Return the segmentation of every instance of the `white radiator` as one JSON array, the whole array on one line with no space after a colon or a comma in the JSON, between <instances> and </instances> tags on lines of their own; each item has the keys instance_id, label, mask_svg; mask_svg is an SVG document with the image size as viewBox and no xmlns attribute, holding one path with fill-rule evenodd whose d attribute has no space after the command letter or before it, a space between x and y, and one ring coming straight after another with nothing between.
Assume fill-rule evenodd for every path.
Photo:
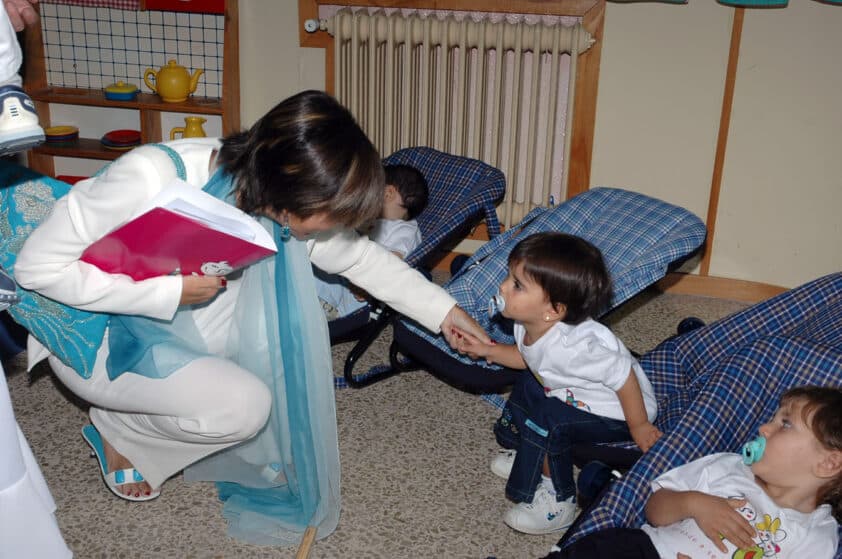
<instances>
[{"instance_id":1,"label":"white radiator","mask_svg":"<svg viewBox=\"0 0 842 559\"><path fill-rule=\"evenodd\" d=\"M572 94L578 54L588 49L593 40L576 18L552 18L552 22L527 23L522 15L495 20L483 14L423 13L413 10L341 9L321 23L335 39L335 96L351 110L383 156L403 147L424 145L455 154L477 158L501 169L507 177L507 193L498 213L504 226L509 227L534 207L565 198L570 132L574 99Z\"/></svg>"}]
</instances>

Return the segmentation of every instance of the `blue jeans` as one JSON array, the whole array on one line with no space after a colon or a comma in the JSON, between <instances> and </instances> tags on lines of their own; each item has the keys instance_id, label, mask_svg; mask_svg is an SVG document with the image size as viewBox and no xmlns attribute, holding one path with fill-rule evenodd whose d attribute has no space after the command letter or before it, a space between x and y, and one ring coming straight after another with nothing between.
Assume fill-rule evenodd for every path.
<instances>
[{"instance_id":1,"label":"blue jeans","mask_svg":"<svg viewBox=\"0 0 842 559\"><path fill-rule=\"evenodd\" d=\"M560 502L575 495L573 472L572 446L580 442L618 442L632 439L626 422L608 418L586 412L569 405L554 397L547 397L542 386L532 374L525 372L517 380L494 430L498 443L505 448L516 450L517 454L506 487L506 495L515 502L531 502L539 482L545 457L549 457L550 474Z\"/></svg>"}]
</instances>

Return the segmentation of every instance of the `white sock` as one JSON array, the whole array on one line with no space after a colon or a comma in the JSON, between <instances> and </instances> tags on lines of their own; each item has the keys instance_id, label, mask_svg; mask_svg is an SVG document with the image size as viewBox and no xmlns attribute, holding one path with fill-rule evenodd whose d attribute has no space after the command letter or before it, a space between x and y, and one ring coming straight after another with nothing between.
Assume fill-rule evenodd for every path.
<instances>
[{"instance_id":1,"label":"white sock","mask_svg":"<svg viewBox=\"0 0 842 559\"><path fill-rule=\"evenodd\" d=\"M551 478L546 476L542 474L541 478L541 485L545 487L545 488L551 495L555 495L556 491L553 483Z\"/></svg>"}]
</instances>

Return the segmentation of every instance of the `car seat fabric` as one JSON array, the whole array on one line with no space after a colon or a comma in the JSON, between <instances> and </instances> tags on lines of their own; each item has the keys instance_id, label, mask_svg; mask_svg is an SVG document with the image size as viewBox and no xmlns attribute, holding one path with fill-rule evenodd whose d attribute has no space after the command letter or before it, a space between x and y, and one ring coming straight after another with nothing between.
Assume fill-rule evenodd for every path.
<instances>
[{"instance_id":1,"label":"car seat fabric","mask_svg":"<svg viewBox=\"0 0 842 559\"><path fill-rule=\"evenodd\" d=\"M505 177L501 171L479 160L450 154L427 147L403 148L384 159L386 165L408 165L420 170L429 184L430 198L427 206L417 218L423 242L405 258L410 266L417 267L427 265L426 260L445 242L474 225L478 217L484 218L490 237L495 237L501 232L495 206L505 192Z\"/></svg>"},{"instance_id":2,"label":"car seat fabric","mask_svg":"<svg viewBox=\"0 0 842 559\"><path fill-rule=\"evenodd\" d=\"M409 165L421 172L429 186L429 200L426 207L416 218L421 232L422 242L404 259L408 264L424 273L431 262L449 243L457 240L483 219L491 239L499 234L500 228L495 206L505 193L505 177L500 170L480 160L451 154L427 147L408 147L395 152L383 160L386 165ZM337 388L350 385L359 387L386 377L392 372L389 367L379 366L356 376L353 371L357 361L383 329L392 322L393 312L381 303L373 302L347 317L341 317L329 323L332 343L353 340L358 340L345 358L344 377L335 380Z\"/></svg>"},{"instance_id":3,"label":"car seat fabric","mask_svg":"<svg viewBox=\"0 0 842 559\"><path fill-rule=\"evenodd\" d=\"M688 334L668 340L642 357L641 364L652 382L659 404L659 415L655 423L666 434L634 466L622 480L613 484L600 503L558 545L568 545L586 533L613 526L638 526L644 521L643 510L650 493L649 483L660 474L676 466L715 452L739 452L745 442L756 436L758 427L773 414L783 393L791 387L808 384L842 386L842 272L818 279ZM842 558L838 550L835 558Z\"/></svg>"},{"instance_id":4,"label":"car seat fabric","mask_svg":"<svg viewBox=\"0 0 842 559\"><path fill-rule=\"evenodd\" d=\"M459 305L483 326L492 338L501 343L513 343L510 321L487 315L488 303L507 274L507 256L517 242L534 233L548 231L564 232L585 238L601 250L612 278L614 290L611 309L617 306L664 276L671 263L689 254L701 245L706 235L705 226L699 218L687 210L645 195L620 189L600 187L587 191L553 208L536 208L518 224L481 247L444 286L455 297ZM407 319L402 319L396 329L404 328L458 362L477 367L479 372L500 371L501 367L474 361L452 350L442 336L435 336ZM501 406L503 400L490 396L493 402Z\"/></svg>"}]
</instances>

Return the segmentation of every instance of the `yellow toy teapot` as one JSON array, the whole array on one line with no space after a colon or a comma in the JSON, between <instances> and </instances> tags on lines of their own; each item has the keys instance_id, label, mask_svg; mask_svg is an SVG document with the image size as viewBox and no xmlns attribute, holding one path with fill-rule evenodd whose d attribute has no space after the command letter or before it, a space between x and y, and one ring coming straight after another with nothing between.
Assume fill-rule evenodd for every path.
<instances>
[{"instance_id":1,"label":"yellow toy teapot","mask_svg":"<svg viewBox=\"0 0 842 559\"><path fill-rule=\"evenodd\" d=\"M163 101L173 103L184 102L196 89L199 77L205 71L201 69L195 70L192 76L186 68L177 64L176 60L169 60L167 64L157 72L150 68L146 69L144 76L144 82L151 90L159 95ZM150 81L150 75L155 77L154 84Z\"/></svg>"}]
</instances>

